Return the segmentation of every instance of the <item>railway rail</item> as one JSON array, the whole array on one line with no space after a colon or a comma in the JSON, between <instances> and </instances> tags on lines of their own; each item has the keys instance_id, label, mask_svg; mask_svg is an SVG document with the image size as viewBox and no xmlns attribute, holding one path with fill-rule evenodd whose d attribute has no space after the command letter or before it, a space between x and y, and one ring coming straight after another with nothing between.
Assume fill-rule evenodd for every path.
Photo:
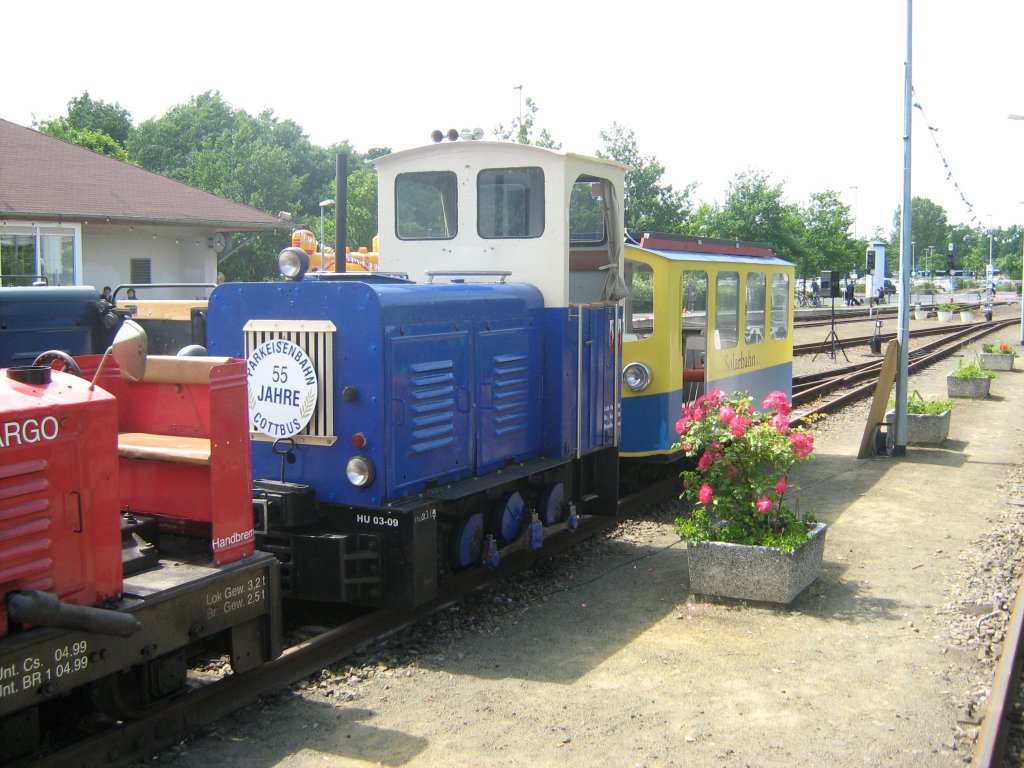
<instances>
[{"instance_id":1,"label":"railway rail","mask_svg":"<svg viewBox=\"0 0 1024 768\"><path fill-rule=\"evenodd\" d=\"M282 689L347 656L374 639L389 635L461 599L465 595L493 581L493 576L487 571L468 571L452 579L439 597L413 612L374 611L329 628L286 649L280 658L243 675L229 675L212 682L200 682L187 694L164 705L142 720L108 724L68 745L12 763L10 768L52 768L73 764L87 767L121 765L177 743L190 733L237 710L269 692ZM873 392L880 361L794 378L794 404L799 406L794 421L810 421L814 415L830 413ZM958 328L915 352L909 368L913 370L935 363L961 347L1018 321L1008 320ZM996 765L984 755L995 754L1005 736L1006 713L996 704L1003 691L1012 703L1015 680L1007 676L1006 682L996 683L983 732L993 734L979 739L976 764ZM581 521L579 531L552 537L539 556L552 556L614 525L615 518L588 517ZM676 479L672 477L640 493L619 500L620 516L674 491ZM502 578L529 567L537 558L523 551L510 556L503 564ZM1017 623L1015 643L1023 636L1024 609L1020 590L1014 612ZM1019 677L1021 659L1019 651L999 665Z\"/></svg>"},{"instance_id":2,"label":"railway rail","mask_svg":"<svg viewBox=\"0 0 1024 768\"><path fill-rule=\"evenodd\" d=\"M471 592L493 582L497 578L507 578L529 567L541 557L552 557L614 525L618 518L593 516L582 519L574 534L566 531L546 541L544 549L537 553L517 552L505 560L499 577L486 570L472 570L455 577L435 600L413 611L380 610L369 612L333 627L324 628L314 636L286 648L279 658L242 675L228 675L213 681L200 682L186 694L154 709L149 716L135 721L103 724L94 732L69 744L10 764L7 768L62 768L70 764L86 768L122 765L177 743L191 733L253 702L260 696L286 687L349 655L373 640L396 632L458 601ZM675 476L619 500L619 516L634 513L645 505L670 494L677 488Z\"/></svg>"}]
</instances>

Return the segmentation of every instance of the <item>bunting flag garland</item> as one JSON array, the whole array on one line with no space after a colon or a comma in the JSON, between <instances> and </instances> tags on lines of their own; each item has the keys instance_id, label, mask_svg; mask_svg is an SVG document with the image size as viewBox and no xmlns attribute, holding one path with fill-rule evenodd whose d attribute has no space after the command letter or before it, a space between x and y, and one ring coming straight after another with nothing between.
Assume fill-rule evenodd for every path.
<instances>
[{"instance_id":1,"label":"bunting flag garland","mask_svg":"<svg viewBox=\"0 0 1024 768\"><path fill-rule=\"evenodd\" d=\"M924 112L923 108L919 102L915 100L913 103L913 107L920 111L941 161L944 168L947 172L946 180L951 181L957 193L964 204L968 212L970 221L980 227L984 226L975 213L973 205L967 199L953 175L948 162L937 139L936 135L940 129L929 124ZM912 88L912 93L916 100L916 93Z\"/></svg>"}]
</instances>

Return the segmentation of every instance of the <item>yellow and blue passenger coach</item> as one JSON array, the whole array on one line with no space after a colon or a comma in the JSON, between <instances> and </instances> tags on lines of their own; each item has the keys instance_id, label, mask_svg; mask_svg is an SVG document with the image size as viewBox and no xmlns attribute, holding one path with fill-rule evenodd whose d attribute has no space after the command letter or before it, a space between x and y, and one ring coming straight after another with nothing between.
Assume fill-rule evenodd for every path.
<instances>
[{"instance_id":1,"label":"yellow and blue passenger coach","mask_svg":"<svg viewBox=\"0 0 1024 768\"><path fill-rule=\"evenodd\" d=\"M776 390L792 394L793 264L776 257L768 246L740 242L648 233L625 248L625 278L631 292L625 310L621 458L661 462L682 457L675 428L683 406L714 387L726 392L743 391L753 395L756 408L767 394Z\"/></svg>"}]
</instances>

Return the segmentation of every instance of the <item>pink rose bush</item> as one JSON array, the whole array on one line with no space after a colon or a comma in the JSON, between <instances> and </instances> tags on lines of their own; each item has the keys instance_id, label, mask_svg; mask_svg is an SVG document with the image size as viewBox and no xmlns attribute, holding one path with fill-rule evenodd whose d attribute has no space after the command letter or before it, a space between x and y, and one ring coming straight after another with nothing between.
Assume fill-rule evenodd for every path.
<instances>
[{"instance_id":1,"label":"pink rose bush","mask_svg":"<svg viewBox=\"0 0 1024 768\"><path fill-rule=\"evenodd\" d=\"M686 540L711 540L776 547L790 551L804 542L815 519L809 514L799 518L784 505L787 492L797 489L788 480L793 467L809 458L814 448L814 436L805 430L790 424L791 403L783 392L774 392L762 401L760 413L753 410L751 397L742 392L727 396L720 390L713 389L689 406L684 407L676 428L680 436L680 445L687 456L696 460L695 469L682 472L683 488L680 498L693 504L691 516L676 520L676 531Z\"/></svg>"}]
</instances>

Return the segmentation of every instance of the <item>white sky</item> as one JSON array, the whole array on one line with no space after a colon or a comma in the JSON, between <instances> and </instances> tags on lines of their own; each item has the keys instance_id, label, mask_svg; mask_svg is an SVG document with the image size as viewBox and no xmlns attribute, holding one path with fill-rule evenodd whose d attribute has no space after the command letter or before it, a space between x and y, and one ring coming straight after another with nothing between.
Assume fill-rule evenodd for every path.
<instances>
[{"instance_id":1,"label":"white sky","mask_svg":"<svg viewBox=\"0 0 1024 768\"><path fill-rule=\"evenodd\" d=\"M265 108L297 122L317 145L348 139L360 152L379 145L400 149L427 143L432 129L482 127L487 132L519 115L519 83L540 108L536 121L569 151L591 154L602 145L598 133L617 121L634 132L641 154L658 157L673 185L698 181L697 200L721 201L731 178L750 167L785 183L789 202L804 203L812 191L837 190L855 211L858 236L869 237L877 225L889 232L894 211L902 201L906 0L667 0L470 3L381 0L361 2L129 2L75 3L57 0L49 3L7 3L3 10L6 33L0 50L5 72L0 117L22 125L65 114L67 101L87 90L93 98L122 104L137 124L208 90L218 90L231 105L256 114ZM923 112L913 109L913 193L943 205L951 221L1006 227L1024 219L1024 122L1007 120L1009 113L1024 114L1024 3L1019 0L918 0L914 6L914 84ZM935 136L961 191L949 179L930 136Z\"/></svg>"}]
</instances>

